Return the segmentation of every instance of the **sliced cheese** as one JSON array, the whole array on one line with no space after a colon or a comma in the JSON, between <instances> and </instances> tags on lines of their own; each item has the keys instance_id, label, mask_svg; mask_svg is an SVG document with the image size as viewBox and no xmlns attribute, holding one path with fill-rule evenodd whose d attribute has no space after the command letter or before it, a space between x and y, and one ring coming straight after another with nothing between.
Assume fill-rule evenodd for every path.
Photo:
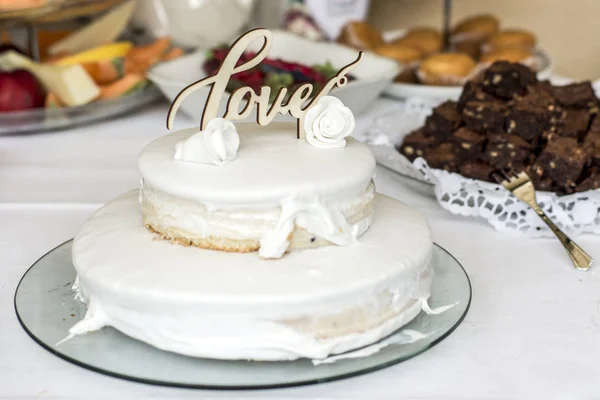
<instances>
[{"instance_id":1,"label":"sliced cheese","mask_svg":"<svg viewBox=\"0 0 600 400\"><path fill-rule=\"evenodd\" d=\"M65 65L82 64L82 63L99 61L108 60L116 58L123 57L132 49L133 45L131 42L117 42L93 48L77 54L63 58L56 62L55 65Z\"/></svg>"},{"instance_id":2,"label":"sliced cheese","mask_svg":"<svg viewBox=\"0 0 600 400\"><path fill-rule=\"evenodd\" d=\"M78 53L83 51L109 43L114 42L125 28L131 17L135 8L137 0L130 0L115 8L86 26L54 44L48 48L48 54L53 55L65 52L72 54Z\"/></svg>"},{"instance_id":3,"label":"sliced cheese","mask_svg":"<svg viewBox=\"0 0 600 400\"><path fill-rule=\"evenodd\" d=\"M39 64L24 56L14 51L9 51L0 55L0 69L11 71L17 69L25 69L32 73L40 81L47 91L55 94L61 102L67 106L76 106L86 104L97 98L100 94L100 89L86 72L81 65L73 65L63 66Z\"/></svg>"}]
</instances>

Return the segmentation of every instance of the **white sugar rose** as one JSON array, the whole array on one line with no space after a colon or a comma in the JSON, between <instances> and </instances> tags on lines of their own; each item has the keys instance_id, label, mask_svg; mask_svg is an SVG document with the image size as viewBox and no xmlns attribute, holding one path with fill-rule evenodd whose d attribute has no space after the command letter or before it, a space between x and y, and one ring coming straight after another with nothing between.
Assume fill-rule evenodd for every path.
<instances>
[{"instance_id":1,"label":"white sugar rose","mask_svg":"<svg viewBox=\"0 0 600 400\"><path fill-rule=\"evenodd\" d=\"M338 98L331 96L324 96L318 100L318 102L307 111L304 118L304 128L306 135L306 140L312 145L321 148L340 148L346 145L345 138L353 132L355 125L355 120L353 114Z\"/></svg>"},{"instance_id":2,"label":"white sugar rose","mask_svg":"<svg viewBox=\"0 0 600 400\"><path fill-rule=\"evenodd\" d=\"M220 165L236 158L238 148L240 141L235 125L230 121L223 118L215 118L208 123L206 129L193 135L183 142L177 143L175 152L174 159L183 161L209 164Z\"/></svg>"}]
</instances>

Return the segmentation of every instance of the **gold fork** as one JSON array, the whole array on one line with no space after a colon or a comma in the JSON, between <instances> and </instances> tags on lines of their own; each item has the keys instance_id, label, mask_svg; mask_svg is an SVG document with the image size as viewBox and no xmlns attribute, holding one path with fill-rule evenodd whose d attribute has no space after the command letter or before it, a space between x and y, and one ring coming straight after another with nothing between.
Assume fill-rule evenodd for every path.
<instances>
[{"instance_id":1,"label":"gold fork","mask_svg":"<svg viewBox=\"0 0 600 400\"><path fill-rule=\"evenodd\" d=\"M573 263L576 269L585 271L589 270L593 262L593 258L589 255L574 242L555 225L544 212L537 203L533 184L528 176L525 172L521 172L516 175L501 170L500 173L494 173L493 176L495 180L508 190L516 197L530 206L541 218L557 237L567 252Z\"/></svg>"}]
</instances>

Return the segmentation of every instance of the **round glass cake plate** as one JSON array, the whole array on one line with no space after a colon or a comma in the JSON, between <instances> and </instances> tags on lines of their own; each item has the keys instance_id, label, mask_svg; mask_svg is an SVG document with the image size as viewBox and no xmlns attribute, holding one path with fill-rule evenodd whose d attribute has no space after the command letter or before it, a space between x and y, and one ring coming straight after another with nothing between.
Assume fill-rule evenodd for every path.
<instances>
[{"instance_id":1,"label":"round glass cake plate","mask_svg":"<svg viewBox=\"0 0 600 400\"><path fill-rule=\"evenodd\" d=\"M112 118L129 113L158 101L162 98L160 91L152 85L135 93L114 99L97 101L82 106L58 108L38 109L15 112L0 113L0 135L20 134L64 129Z\"/></svg>"},{"instance_id":2,"label":"round glass cake plate","mask_svg":"<svg viewBox=\"0 0 600 400\"><path fill-rule=\"evenodd\" d=\"M14 300L17 316L25 331L40 345L57 356L82 367L111 376L144 383L168 386L213 389L258 389L284 387L312 384L345 378L367 373L404 361L425 351L446 338L462 321L468 311L471 299L471 286L468 276L457 260L449 253L438 245L434 245L432 263L434 278L429 306L433 308L454 304L451 308L437 315L430 315L422 312L411 322L392 335L403 335L402 330L409 329L424 334L425 338L409 344L392 344L368 356L357 358L345 358L332 363L315 365L308 359L284 362L227 361L189 357L160 350L131 338L111 328L104 328L99 331L76 337L58 346L56 344L67 336L69 328L84 317L86 307L75 299L71 288L76 276L71 259L72 240L53 249L37 261L25 274L17 287Z\"/></svg>"}]
</instances>

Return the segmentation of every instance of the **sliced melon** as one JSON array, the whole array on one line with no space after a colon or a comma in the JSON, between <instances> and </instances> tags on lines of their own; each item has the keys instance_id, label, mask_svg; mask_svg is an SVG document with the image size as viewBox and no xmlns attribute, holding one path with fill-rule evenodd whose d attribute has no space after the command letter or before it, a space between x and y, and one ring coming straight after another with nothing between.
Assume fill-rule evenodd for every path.
<instances>
[{"instance_id":1,"label":"sliced melon","mask_svg":"<svg viewBox=\"0 0 600 400\"><path fill-rule=\"evenodd\" d=\"M92 49L84 51L74 55L62 58L55 63L55 65L70 65L86 63L112 59L116 58L123 57L133 48L133 44L130 42L118 42L96 47Z\"/></svg>"},{"instance_id":2,"label":"sliced melon","mask_svg":"<svg viewBox=\"0 0 600 400\"><path fill-rule=\"evenodd\" d=\"M153 42L143 46L137 46L131 49L127 54L127 58L130 59L139 64L145 64L152 65L161 60L164 54L166 54L171 45L171 39L168 37L162 37L157 39Z\"/></svg>"},{"instance_id":3,"label":"sliced melon","mask_svg":"<svg viewBox=\"0 0 600 400\"><path fill-rule=\"evenodd\" d=\"M97 84L101 86L111 83L121 78L125 75L125 58L115 58L110 60L105 60L81 64L86 71L94 81Z\"/></svg>"},{"instance_id":4,"label":"sliced melon","mask_svg":"<svg viewBox=\"0 0 600 400\"><path fill-rule=\"evenodd\" d=\"M112 83L107 85L101 86L100 91L101 89L100 99L111 99L123 96L131 93L144 87L147 82L143 76L136 74L127 74L122 78Z\"/></svg>"}]
</instances>

